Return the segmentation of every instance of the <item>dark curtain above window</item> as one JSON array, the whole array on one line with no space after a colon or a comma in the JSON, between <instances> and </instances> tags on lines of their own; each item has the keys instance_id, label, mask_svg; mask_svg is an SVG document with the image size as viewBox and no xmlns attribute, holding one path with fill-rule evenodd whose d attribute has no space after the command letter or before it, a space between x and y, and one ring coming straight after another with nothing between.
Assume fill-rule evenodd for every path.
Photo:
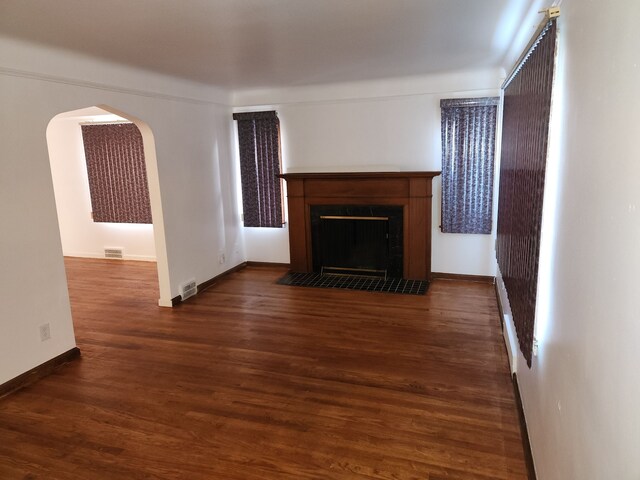
<instances>
[{"instance_id":1,"label":"dark curtain above window","mask_svg":"<svg viewBox=\"0 0 640 480\"><path fill-rule=\"evenodd\" d=\"M442 191L441 230L446 233L490 234L492 227L492 206L496 121L499 98L482 98L448 99L441 100L442 168Z\"/></svg>"},{"instance_id":2,"label":"dark curtain above window","mask_svg":"<svg viewBox=\"0 0 640 480\"><path fill-rule=\"evenodd\" d=\"M123 223L152 223L150 202L142 136L137 126L131 123L81 125L88 174L91 202L94 222Z\"/></svg>"},{"instance_id":3,"label":"dark curtain above window","mask_svg":"<svg viewBox=\"0 0 640 480\"><path fill-rule=\"evenodd\" d=\"M521 65L504 88L502 143L498 209L498 231L496 247L498 263L505 285L521 350L529 366L531 366L535 316L541 227L547 154L549 123L555 59L556 35L556 23L552 20L543 31Z\"/></svg>"},{"instance_id":4,"label":"dark curtain above window","mask_svg":"<svg viewBox=\"0 0 640 480\"><path fill-rule=\"evenodd\" d=\"M280 166L279 121L275 111L262 112L237 113L232 116L237 120L244 219L244 227L283 227L282 191L282 181L278 176L280 172Z\"/></svg>"}]
</instances>

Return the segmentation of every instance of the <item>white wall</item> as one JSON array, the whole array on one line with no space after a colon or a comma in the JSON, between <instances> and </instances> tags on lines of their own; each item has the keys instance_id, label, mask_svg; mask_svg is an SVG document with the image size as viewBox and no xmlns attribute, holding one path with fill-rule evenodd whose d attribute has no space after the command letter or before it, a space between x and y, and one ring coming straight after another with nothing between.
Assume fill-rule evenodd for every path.
<instances>
[{"instance_id":1,"label":"white wall","mask_svg":"<svg viewBox=\"0 0 640 480\"><path fill-rule=\"evenodd\" d=\"M440 99L470 96L497 96L502 72L498 70L484 70L381 81L269 91L239 92L234 95L235 111L275 108L280 119L282 135L283 167L286 172L298 171L441 170ZM432 271L480 275L495 275L495 266L493 261L494 235L472 235L444 234L439 231L440 207L440 176L434 180ZM247 253L249 260L288 262L288 233L285 229L275 232L264 229L246 229Z\"/></svg>"},{"instance_id":2,"label":"white wall","mask_svg":"<svg viewBox=\"0 0 640 480\"><path fill-rule=\"evenodd\" d=\"M65 256L104 258L104 247L123 247L125 259L154 261L156 259L153 228L152 224L118 224L93 222L91 215L92 209L84 148L82 139L81 122L113 121L120 118L96 107L79 111L73 116L56 117L52 120L47 130L47 139L60 232L63 252Z\"/></svg>"},{"instance_id":3,"label":"white wall","mask_svg":"<svg viewBox=\"0 0 640 480\"><path fill-rule=\"evenodd\" d=\"M552 113L553 123L543 225L543 240L536 323L539 351L530 370L518 351L517 371L537 473L540 480L636 480L640 478L640 375L637 370L640 363L640 296L637 291L640 265L640 146L638 142L640 101L640 67L638 61L640 3L634 0L618 0L607 3L606 8L596 1L564 0L559 25L558 76Z\"/></svg>"},{"instance_id":4,"label":"white wall","mask_svg":"<svg viewBox=\"0 0 640 480\"><path fill-rule=\"evenodd\" d=\"M155 200L161 202L169 283L161 288L161 302L178 295L178 284L193 277L202 282L243 261L244 256L235 189L236 181L232 159L232 122L228 96L219 90L83 57L70 53L0 38L0 214L3 224L0 234L0 384L73 347L74 339L45 133L49 121L59 113L95 105L107 105L146 122L153 134L157 165L157 177L160 193ZM41 344L37 327L46 322L51 324L52 339ZM220 251L226 255L226 265L217 263Z\"/></svg>"}]
</instances>

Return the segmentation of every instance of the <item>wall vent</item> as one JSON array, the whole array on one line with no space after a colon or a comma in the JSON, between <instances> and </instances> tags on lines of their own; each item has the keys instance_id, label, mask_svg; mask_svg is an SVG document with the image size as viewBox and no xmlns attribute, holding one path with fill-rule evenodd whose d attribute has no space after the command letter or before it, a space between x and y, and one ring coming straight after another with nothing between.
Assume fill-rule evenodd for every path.
<instances>
[{"instance_id":1,"label":"wall vent","mask_svg":"<svg viewBox=\"0 0 640 480\"><path fill-rule=\"evenodd\" d=\"M197 294L197 285L195 279L193 279L185 283L180 286L180 294L183 301L188 298Z\"/></svg>"},{"instance_id":2,"label":"wall vent","mask_svg":"<svg viewBox=\"0 0 640 480\"><path fill-rule=\"evenodd\" d=\"M108 247L110 248L105 247L104 252L105 258L118 259L123 259L123 248L115 247Z\"/></svg>"}]
</instances>

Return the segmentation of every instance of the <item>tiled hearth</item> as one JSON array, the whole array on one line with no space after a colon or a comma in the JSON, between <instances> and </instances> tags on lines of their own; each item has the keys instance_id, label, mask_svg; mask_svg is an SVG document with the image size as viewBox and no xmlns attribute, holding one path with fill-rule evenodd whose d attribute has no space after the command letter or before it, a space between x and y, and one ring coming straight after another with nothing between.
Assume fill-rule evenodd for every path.
<instances>
[{"instance_id":1,"label":"tiled hearth","mask_svg":"<svg viewBox=\"0 0 640 480\"><path fill-rule=\"evenodd\" d=\"M323 288L336 288L377 292L419 295L425 294L430 283L423 280L387 279L379 277L348 275L334 275L328 274L322 275L318 273L289 273L276 282L283 285Z\"/></svg>"}]
</instances>

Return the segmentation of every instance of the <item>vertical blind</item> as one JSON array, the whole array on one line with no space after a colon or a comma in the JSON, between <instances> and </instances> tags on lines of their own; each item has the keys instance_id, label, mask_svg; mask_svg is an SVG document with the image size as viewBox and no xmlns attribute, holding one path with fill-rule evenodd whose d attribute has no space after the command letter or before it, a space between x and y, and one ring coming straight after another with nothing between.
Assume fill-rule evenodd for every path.
<instances>
[{"instance_id":1,"label":"vertical blind","mask_svg":"<svg viewBox=\"0 0 640 480\"><path fill-rule=\"evenodd\" d=\"M244 227L283 227L282 181L279 177L281 164L280 157L280 136L279 121L275 111L237 113L232 116L237 119L244 221Z\"/></svg>"},{"instance_id":2,"label":"vertical blind","mask_svg":"<svg viewBox=\"0 0 640 480\"><path fill-rule=\"evenodd\" d=\"M142 136L138 128L132 123L111 124L81 125L87 167L93 218L94 222L125 223L152 223L150 202Z\"/></svg>"},{"instance_id":3,"label":"vertical blind","mask_svg":"<svg viewBox=\"0 0 640 480\"><path fill-rule=\"evenodd\" d=\"M441 99L442 171L442 189L441 230L446 233L470 233L491 234L495 141L498 98L482 98L452 99Z\"/></svg>"},{"instance_id":4,"label":"vertical blind","mask_svg":"<svg viewBox=\"0 0 640 480\"><path fill-rule=\"evenodd\" d=\"M504 88L503 125L498 210L497 260L507 292L520 347L529 367L531 366L534 329L541 227L549 125L556 45L556 23L554 19L547 24L521 64Z\"/></svg>"}]
</instances>

